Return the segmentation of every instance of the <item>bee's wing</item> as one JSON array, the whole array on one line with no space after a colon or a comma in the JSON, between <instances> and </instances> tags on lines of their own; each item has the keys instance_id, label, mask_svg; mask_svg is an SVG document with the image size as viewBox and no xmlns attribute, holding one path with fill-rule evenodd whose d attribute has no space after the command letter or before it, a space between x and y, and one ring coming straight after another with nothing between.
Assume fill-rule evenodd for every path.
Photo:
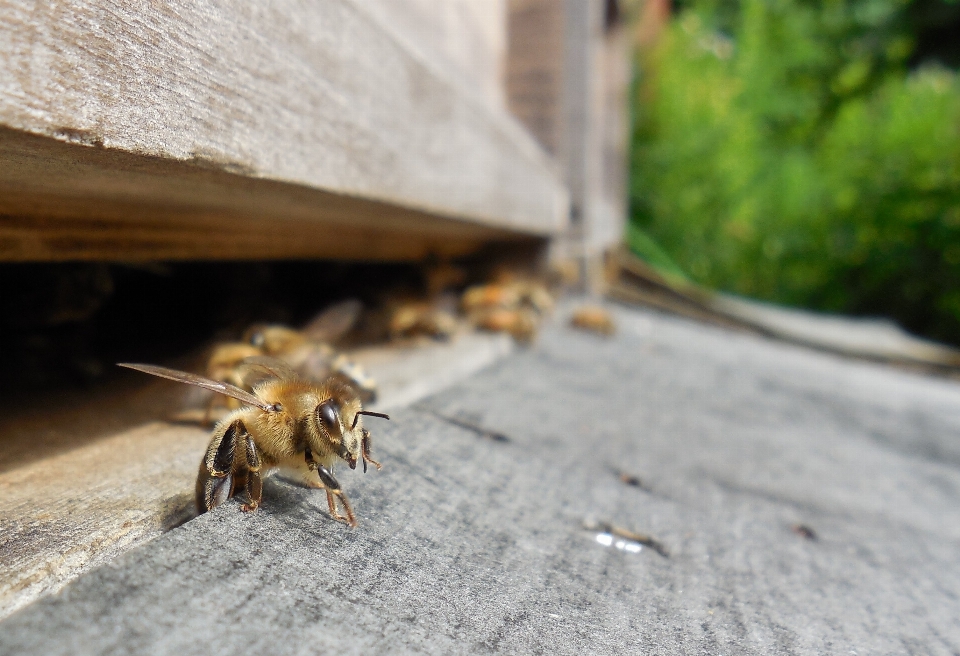
<instances>
[{"instance_id":1,"label":"bee's wing","mask_svg":"<svg viewBox=\"0 0 960 656\"><path fill-rule=\"evenodd\" d=\"M275 410L274 406L252 394L228 383L211 380L198 375L153 365L125 363L118 363L118 366L136 370L159 377L196 386L222 394L267 411Z\"/></svg>"},{"instance_id":2,"label":"bee's wing","mask_svg":"<svg viewBox=\"0 0 960 656\"><path fill-rule=\"evenodd\" d=\"M323 342L332 342L347 333L355 324L362 310L362 303L355 299L349 299L335 304L325 309L313 319L303 328L302 333L310 340Z\"/></svg>"},{"instance_id":3,"label":"bee's wing","mask_svg":"<svg viewBox=\"0 0 960 656\"><path fill-rule=\"evenodd\" d=\"M284 361L270 356L250 356L242 360L237 367L238 372L244 385L251 388L268 379L285 380L295 380L301 378L300 374Z\"/></svg>"}]
</instances>

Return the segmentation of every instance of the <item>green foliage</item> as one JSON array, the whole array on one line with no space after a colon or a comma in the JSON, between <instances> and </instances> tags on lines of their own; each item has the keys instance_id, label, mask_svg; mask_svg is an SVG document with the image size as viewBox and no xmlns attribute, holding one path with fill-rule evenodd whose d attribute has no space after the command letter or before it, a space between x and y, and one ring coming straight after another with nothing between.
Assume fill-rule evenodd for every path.
<instances>
[{"instance_id":1,"label":"green foliage","mask_svg":"<svg viewBox=\"0 0 960 656\"><path fill-rule=\"evenodd\" d=\"M640 67L631 189L633 222L698 282L736 293L818 309L887 315L918 332L960 344L960 81L953 71L929 66L908 74L905 64L913 49L908 0L744 0L739 3L716 1L693 2L671 25ZM725 25L733 38L716 29Z\"/></svg>"}]
</instances>

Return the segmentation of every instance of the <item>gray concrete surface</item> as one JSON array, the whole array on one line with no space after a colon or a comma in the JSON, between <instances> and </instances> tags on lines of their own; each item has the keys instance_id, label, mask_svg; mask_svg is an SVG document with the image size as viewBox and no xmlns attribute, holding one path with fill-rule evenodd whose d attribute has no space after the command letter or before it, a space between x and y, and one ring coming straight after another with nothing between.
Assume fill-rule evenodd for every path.
<instances>
[{"instance_id":1,"label":"gray concrete surface","mask_svg":"<svg viewBox=\"0 0 960 656\"><path fill-rule=\"evenodd\" d=\"M609 340L553 325L535 346L375 426L375 452L385 469L362 476L345 470L341 477L362 523L352 530L330 520L323 495L276 479L267 482L262 510L247 516L234 502L163 535L0 623L0 654L202 654L539 653L562 654L960 654L960 385L639 311L617 308L618 336ZM610 525L655 536L669 555L584 525ZM441 418L453 417L507 437L496 441ZM800 523L815 531L817 540L807 539L791 528ZM640 486L624 483L619 473L638 477Z\"/></svg>"}]
</instances>

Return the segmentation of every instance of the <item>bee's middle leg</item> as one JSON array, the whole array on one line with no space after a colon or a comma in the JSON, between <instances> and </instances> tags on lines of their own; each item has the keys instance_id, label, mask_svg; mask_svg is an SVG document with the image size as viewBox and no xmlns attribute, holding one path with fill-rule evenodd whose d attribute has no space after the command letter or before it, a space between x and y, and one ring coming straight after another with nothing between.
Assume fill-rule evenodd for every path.
<instances>
[{"instance_id":1,"label":"bee's middle leg","mask_svg":"<svg viewBox=\"0 0 960 656\"><path fill-rule=\"evenodd\" d=\"M206 512L222 504L234 494L234 479L238 437L241 433L245 434L246 430L242 422L238 420L226 426L222 433L218 429L213 436L200 466L196 486L196 503L199 512Z\"/></svg>"},{"instance_id":2,"label":"bee's middle leg","mask_svg":"<svg viewBox=\"0 0 960 656\"><path fill-rule=\"evenodd\" d=\"M243 512L247 512L256 510L260 503L262 498L262 489L261 460L256 446L250 434L245 432L244 441L247 476L245 483L245 490L247 497L247 502L242 507Z\"/></svg>"}]
</instances>

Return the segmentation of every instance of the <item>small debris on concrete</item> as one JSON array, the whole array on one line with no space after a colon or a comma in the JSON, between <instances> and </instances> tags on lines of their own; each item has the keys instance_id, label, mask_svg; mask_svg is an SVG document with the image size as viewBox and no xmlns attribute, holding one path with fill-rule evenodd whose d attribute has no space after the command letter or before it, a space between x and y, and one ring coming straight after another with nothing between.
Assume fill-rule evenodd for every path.
<instances>
[{"instance_id":1,"label":"small debris on concrete","mask_svg":"<svg viewBox=\"0 0 960 656\"><path fill-rule=\"evenodd\" d=\"M634 541L620 540L614 540L614 536L609 533L598 533L595 538L598 543L604 546L617 548L618 550L625 551L629 553L638 553L643 549L642 545Z\"/></svg>"},{"instance_id":2,"label":"small debris on concrete","mask_svg":"<svg viewBox=\"0 0 960 656\"><path fill-rule=\"evenodd\" d=\"M649 491L652 489L640 478L630 473L619 470L614 470L615 474L620 481L626 485L638 488L645 491Z\"/></svg>"},{"instance_id":3,"label":"small debris on concrete","mask_svg":"<svg viewBox=\"0 0 960 656\"><path fill-rule=\"evenodd\" d=\"M635 532L605 521L588 518L582 523L585 529L591 531L599 531L596 540L605 546L615 546L620 550L635 551L626 547L630 546L626 542L622 545L616 543L613 538L617 537L651 548L663 557L668 558L669 554L664 545L653 537L645 534Z\"/></svg>"},{"instance_id":4,"label":"small debris on concrete","mask_svg":"<svg viewBox=\"0 0 960 656\"><path fill-rule=\"evenodd\" d=\"M797 523L791 526L792 531L799 536L807 540L814 541L818 541L818 535L812 528L804 524Z\"/></svg>"}]
</instances>

